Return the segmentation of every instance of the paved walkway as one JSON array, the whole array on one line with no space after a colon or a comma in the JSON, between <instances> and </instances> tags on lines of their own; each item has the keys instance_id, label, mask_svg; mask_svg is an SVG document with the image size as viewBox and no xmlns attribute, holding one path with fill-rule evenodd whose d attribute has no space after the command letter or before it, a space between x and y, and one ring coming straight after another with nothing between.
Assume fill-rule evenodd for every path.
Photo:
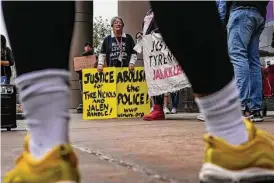
<instances>
[{"instance_id":1,"label":"paved walkway","mask_svg":"<svg viewBox=\"0 0 274 183\"><path fill-rule=\"evenodd\" d=\"M72 143L75 148L80 160L80 168L82 173L83 183L119 183L157 183L174 182L191 183L198 182L197 177L203 156L204 145L201 137L204 132L203 123L196 120L197 114L186 114L168 115L169 120L145 122L139 119L121 120L103 120L83 121L80 114L71 114L72 122L70 126ZM22 140L26 133L24 121L18 121L18 129L11 132L2 131L1 145L2 153L1 171L4 173L12 167L14 159L21 152ZM267 129L274 133L274 115L266 118L264 123L258 125L262 128Z\"/></svg>"}]
</instances>

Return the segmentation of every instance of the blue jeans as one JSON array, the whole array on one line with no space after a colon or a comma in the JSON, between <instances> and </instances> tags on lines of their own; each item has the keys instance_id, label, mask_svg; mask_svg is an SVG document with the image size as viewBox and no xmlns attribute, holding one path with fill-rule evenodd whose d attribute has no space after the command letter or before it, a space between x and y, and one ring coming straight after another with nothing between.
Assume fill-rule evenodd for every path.
<instances>
[{"instance_id":1,"label":"blue jeans","mask_svg":"<svg viewBox=\"0 0 274 183\"><path fill-rule=\"evenodd\" d=\"M259 39L262 32L264 28L265 22L264 18L260 15L259 11L255 8L238 7L232 10L231 11L227 27L228 37L228 49L230 58L234 68L234 70L237 88L239 89L240 99L243 110L247 108L251 111L256 111L261 109L262 101L262 84L261 65L259 57Z\"/></svg>"},{"instance_id":2,"label":"blue jeans","mask_svg":"<svg viewBox=\"0 0 274 183\"><path fill-rule=\"evenodd\" d=\"M1 84L10 84L10 78L5 76L1 76Z\"/></svg>"},{"instance_id":3,"label":"blue jeans","mask_svg":"<svg viewBox=\"0 0 274 183\"><path fill-rule=\"evenodd\" d=\"M226 4L227 3L226 0L217 0L216 2L220 17L221 20L223 24L224 23L226 18L226 7L227 9Z\"/></svg>"},{"instance_id":4,"label":"blue jeans","mask_svg":"<svg viewBox=\"0 0 274 183\"><path fill-rule=\"evenodd\" d=\"M179 98L179 92L173 92L175 93L171 93L172 104L172 108L176 108L177 109L178 108Z\"/></svg>"}]
</instances>

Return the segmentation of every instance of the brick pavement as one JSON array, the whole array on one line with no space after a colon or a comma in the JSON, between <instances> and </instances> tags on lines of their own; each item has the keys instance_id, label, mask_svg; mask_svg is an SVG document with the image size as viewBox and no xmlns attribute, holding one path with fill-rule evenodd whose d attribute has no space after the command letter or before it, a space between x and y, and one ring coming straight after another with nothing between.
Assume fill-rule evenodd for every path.
<instances>
[{"instance_id":1,"label":"brick pavement","mask_svg":"<svg viewBox=\"0 0 274 183\"><path fill-rule=\"evenodd\" d=\"M80 167L84 183L96 182L97 183L119 182L142 183L140 182L149 183L176 182L189 183L198 182L197 176L202 160L204 146L201 137L204 132L203 123L195 120L197 114L179 114L167 117L172 120L146 122L138 119L128 120L103 120L83 121L80 114L71 114L72 122L70 126L70 130L72 142L80 159ZM24 121L18 121L18 129L11 132L2 131L1 146L2 152L1 156L2 160L1 165L1 169L2 173L6 172L12 166L14 158L20 154L23 136L26 134ZM274 115L266 118L265 122L258 126L269 130L274 134Z\"/></svg>"}]
</instances>

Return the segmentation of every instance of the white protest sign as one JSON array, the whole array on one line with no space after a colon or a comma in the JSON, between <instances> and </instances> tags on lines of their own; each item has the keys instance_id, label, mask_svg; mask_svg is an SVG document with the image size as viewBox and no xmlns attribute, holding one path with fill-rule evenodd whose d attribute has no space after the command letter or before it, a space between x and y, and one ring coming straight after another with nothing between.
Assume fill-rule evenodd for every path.
<instances>
[{"instance_id":1,"label":"white protest sign","mask_svg":"<svg viewBox=\"0 0 274 183\"><path fill-rule=\"evenodd\" d=\"M143 36L142 40L138 41L134 49L140 53L143 49L144 69L145 67L146 80L148 87L148 92L150 96L155 96L163 94L170 92L174 92L182 89L187 87L191 87L191 86L186 76L177 61L164 42L160 34L158 33L154 33Z\"/></svg>"}]
</instances>

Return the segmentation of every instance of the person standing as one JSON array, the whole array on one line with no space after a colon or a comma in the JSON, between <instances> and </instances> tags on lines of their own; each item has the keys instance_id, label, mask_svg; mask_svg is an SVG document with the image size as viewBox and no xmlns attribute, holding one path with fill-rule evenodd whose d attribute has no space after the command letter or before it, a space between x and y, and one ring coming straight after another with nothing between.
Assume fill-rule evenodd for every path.
<instances>
[{"instance_id":1,"label":"person standing","mask_svg":"<svg viewBox=\"0 0 274 183\"><path fill-rule=\"evenodd\" d=\"M163 110L165 114L176 114L177 112L177 110L179 102L179 91L174 92L165 94L164 95L164 101ZM169 99L169 95L171 98L171 111L168 107Z\"/></svg>"},{"instance_id":2,"label":"person standing","mask_svg":"<svg viewBox=\"0 0 274 183\"><path fill-rule=\"evenodd\" d=\"M164 95L160 95L156 96L153 96L152 98L153 104L149 114L144 116L143 119L147 121L156 120L164 120L165 118L165 113L169 113L170 112L166 105L164 108L165 103L166 104L167 104L167 100ZM151 6L144 18L144 20L142 24L142 33L139 34L142 35L147 35L153 33L151 32L159 33L159 31L154 19L154 15ZM141 39L141 36L138 38Z\"/></svg>"},{"instance_id":3,"label":"person standing","mask_svg":"<svg viewBox=\"0 0 274 183\"><path fill-rule=\"evenodd\" d=\"M7 48L7 43L6 39L4 35L1 35L1 84L10 84L10 79L12 75L11 65L12 67L14 64L14 60L12 52L10 48L8 46Z\"/></svg>"},{"instance_id":4,"label":"person standing","mask_svg":"<svg viewBox=\"0 0 274 183\"><path fill-rule=\"evenodd\" d=\"M179 96L180 94L178 90L177 92L175 92L171 93L172 104L172 108L170 113L172 114L176 114L177 113L177 109L179 104Z\"/></svg>"},{"instance_id":5,"label":"person standing","mask_svg":"<svg viewBox=\"0 0 274 183\"><path fill-rule=\"evenodd\" d=\"M134 67L137 60L137 54L135 50L133 49L135 45L135 43L131 35L124 33L123 29L124 25L123 19L119 17L114 17L111 21L111 25L112 29L111 34L105 37L102 45L100 54L99 54L97 70L102 73L103 69L104 66L105 60L108 67L128 67L132 72L134 69Z\"/></svg>"},{"instance_id":6,"label":"person standing","mask_svg":"<svg viewBox=\"0 0 274 183\"><path fill-rule=\"evenodd\" d=\"M266 15L266 8L269 1L227 1L227 7L229 15L227 26L228 42L228 47L230 59L234 67L234 71L236 80L236 84L240 94L241 105L244 116L251 117L251 120L255 122L260 122L264 120L261 114L262 100L262 81L261 66L259 54L259 42L260 36L264 28Z\"/></svg>"}]
</instances>

